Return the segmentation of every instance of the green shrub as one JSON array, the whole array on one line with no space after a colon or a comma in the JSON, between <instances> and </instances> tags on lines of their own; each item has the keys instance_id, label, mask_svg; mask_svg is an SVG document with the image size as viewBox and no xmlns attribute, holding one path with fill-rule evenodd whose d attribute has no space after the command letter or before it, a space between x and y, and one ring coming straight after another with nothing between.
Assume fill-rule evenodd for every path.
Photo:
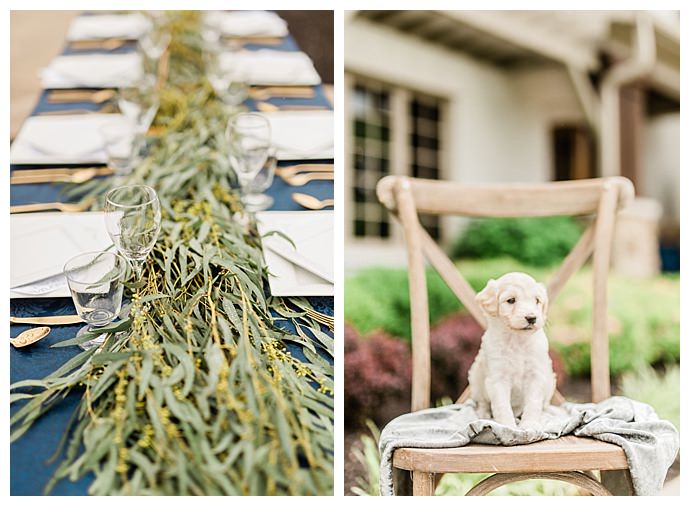
<instances>
[{"instance_id":1,"label":"green shrub","mask_svg":"<svg viewBox=\"0 0 690 506\"><path fill-rule=\"evenodd\" d=\"M361 270L346 280L344 305L346 319L362 335L366 335L375 330L381 330L409 341L411 335L410 320L409 287L406 270L375 267ZM430 321L432 326L445 316L461 309L462 305L440 277L432 268L426 271L429 302ZM504 258L480 261L468 261L461 264L461 271L468 281L476 290L480 290L490 278L499 276L507 272L525 269L519 263L511 259Z\"/></svg>"},{"instance_id":2,"label":"green shrub","mask_svg":"<svg viewBox=\"0 0 690 506\"><path fill-rule=\"evenodd\" d=\"M472 221L454 244L452 250L453 258L492 258L508 256L530 266L549 266L559 263L568 253L578 240L581 234L581 227L574 218L565 216L529 218L480 219Z\"/></svg>"},{"instance_id":3,"label":"green shrub","mask_svg":"<svg viewBox=\"0 0 690 506\"><path fill-rule=\"evenodd\" d=\"M660 418L670 421L676 428L680 430L680 367L675 365L667 368L663 372L658 372L651 367L647 366L635 372L627 373L621 378L620 387L621 395L649 404L654 408Z\"/></svg>"},{"instance_id":4,"label":"green shrub","mask_svg":"<svg viewBox=\"0 0 690 506\"><path fill-rule=\"evenodd\" d=\"M611 372L615 375L640 368L646 364L678 362L680 357L680 308L678 276L662 276L646 280L635 280L612 274L609 280L609 324ZM410 312L407 275L405 269L369 268L346 280L345 291L345 318L364 336L377 329L410 341ZM556 301L552 302L546 331L553 347L564 359L566 369L570 375L587 375L590 370L589 342L591 338L591 270L586 267L572 277ZM524 266L514 259L503 259L466 260L458 262L459 269L476 290L481 289L489 279L511 271L526 271L541 282L546 280L553 269ZM435 272L429 271L428 276L430 318L432 326L448 314L461 309L461 305Z\"/></svg>"}]
</instances>

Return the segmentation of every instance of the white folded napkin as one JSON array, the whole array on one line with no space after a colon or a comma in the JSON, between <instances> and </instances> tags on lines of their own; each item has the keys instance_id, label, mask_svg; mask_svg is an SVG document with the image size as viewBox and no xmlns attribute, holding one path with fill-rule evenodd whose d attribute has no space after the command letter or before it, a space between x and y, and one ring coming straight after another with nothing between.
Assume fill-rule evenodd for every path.
<instances>
[{"instance_id":1,"label":"white folded napkin","mask_svg":"<svg viewBox=\"0 0 690 506\"><path fill-rule=\"evenodd\" d=\"M263 11L220 11L214 14L216 25L225 36L236 37L284 37L288 35L287 23L273 12Z\"/></svg>"},{"instance_id":2,"label":"white folded napkin","mask_svg":"<svg viewBox=\"0 0 690 506\"><path fill-rule=\"evenodd\" d=\"M16 214L10 216L10 282L11 294L29 296L39 296L54 292L65 285L59 278L65 263L71 258L84 252L104 250L113 244L107 233L103 213L98 212L76 213L53 213Z\"/></svg>"},{"instance_id":3,"label":"white folded napkin","mask_svg":"<svg viewBox=\"0 0 690 506\"><path fill-rule=\"evenodd\" d=\"M106 157L103 148L104 142L99 130L102 125L113 122L128 122L121 114L90 114L84 115L37 116L29 117L22 126L10 148L10 163L17 164L87 163L105 163Z\"/></svg>"},{"instance_id":4,"label":"white folded napkin","mask_svg":"<svg viewBox=\"0 0 690 506\"><path fill-rule=\"evenodd\" d=\"M137 53L128 53L126 54L95 54L59 56L53 59L49 65L41 71L42 88L47 89L54 89L77 88L81 87L98 88L122 87L141 79L143 72L141 58Z\"/></svg>"},{"instance_id":5,"label":"white folded napkin","mask_svg":"<svg viewBox=\"0 0 690 506\"><path fill-rule=\"evenodd\" d=\"M269 211L256 213L258 231L263 236L272 231L279 231L288 236L294 242L296 249L286 239L274 234L262 238L264 256L270 273L269 282L272 296L328 296L334 293L333 211Z\"/></svg>"},{"instance_id":6,"label":"white folded napkin","mask_svg":"<svg viewBox=\"0 0 690 506\"><path fill-rule=\"evenodd\" d=\"M137 39L147 31L150 27L150 23L143 14L135 13L129 14L106 14L79 16L74 19L70 25L67 35L67 41L93 40L113 38L132 39Z\"/></svg>"},{"instance_id":7,"label":"white folded napkin","mask_svg":"<svg viewBox=\"0 0 690 506\"><path fill-rule=\"evenodd\" d=\"M220 60L221 66L225 68L238 67L250 85L298 85L309 86L321 84L320 77L308 55L299 51L289 52L263 49L255 51L239 51L222 53Z\"/></svg>"},{"instance_id":8,"label":"white folded napkin","mask_svg":"<svg viewBox=\"0 0 690 506\"><path fill-rule=\"evenodd\" d=\"M323 159L329 159L334 158L334 136L333 111L282 111L263 114L270 122L272 144L276 149L278 160Z\"/></svg>"}]
</instances>

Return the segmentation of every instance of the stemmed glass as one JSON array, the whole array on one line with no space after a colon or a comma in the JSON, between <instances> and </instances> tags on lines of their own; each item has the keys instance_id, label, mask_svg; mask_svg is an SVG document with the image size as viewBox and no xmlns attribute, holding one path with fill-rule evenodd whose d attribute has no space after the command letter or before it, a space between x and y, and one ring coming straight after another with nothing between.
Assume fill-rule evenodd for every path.
<instances>
[{"instance_id":1,"label":"stemmed glass","mask_svg":"<svg viewBox=\"0 0 690 506\"><path fill-rule=\"evenodd\" d=\"M247 98L249 89L246 69L235 56L240 50L235 47L228 47L229 51L224 51L219 47L217 43L209 43L205 45L203 54L205 69L205 73L216 95L226 104L230 106L235 106L241 104ZM226 59L222 58L225 53Z\"/></svg>"},{"instance_id":2,"label":"stemmed glass","mask_svg":"<svg viewBox=\"0 0 690 506\"><path fill-rule=\"evenodd\" d=\"M152 25L150 29L141 36L138 42L138 49L144 60L144 69L147 74L157 74L159 61L171 41L171 35L164 25L165 15L157 16L148 16L152 21Z\"/></svg>"},{"instance_id":3,"label":"stemmed glass","mask_svg":"<svg viewBox=\"0 0 690 506\"><path fill-rule=\"evenodd\" d=\"M157 86L157 81L155 77L151 75L144 75L144 77L131 85L120 89L117 94L117 101L119 110L132 126L135 136L133 150L136 155L145 155L146 149L146 134L158 110L160 104Z\"/></svg>"},{"instance_id":4,"label":"stemmed glass","mask_svg":"<svg viewBox=\"0 0 690 506\"><path fill-rule=\"evenodd\" d=\"M116 176L123 176L129 174L132 170L138 159L139 144L137 138L136 131L129 122L116 121L107 123L101 126L99 130L104 142L104 148L107 158L108 166L113 169Z\"/></svg>"},{"instance_id":5,"label":"stemmed glass","mask_svg":"<svg viewBox=\"0 0 690 506\"><path fill-rule=\"evenodd\" d=\"M260 211L268 209L273 205L274 201L273 197L264 193L271 185L273 181L277 164L277 160L275 148L270 148L265 162L263 166L248 186L246 195L244 196L245 206L252 211Z\"/></svg>"},{"instance_id":6,"label":"stemmed glass","mask_svg":"<svg viewBox=\"0 0 690 506\"><path fill-rule=\"evenodd\" d=\"M257 203L252 201L252 193L249 189L252 182L265 165L269 155L271 134L269 121L265 116L255 113L240 113L230 119L226 132L226 137L229 147L229 161L238 179L243 196L243 201L247 210L252 211L256 210L252 205Z\"/></svg>"},{"instance_id":7,"label":"stemmed glass","mask_svg":"<svg viewBox=\"0 0 690 506\"><path fill-rule=\"evenodd\" d=\"M141 279L146 258L154 246L160 231L161 221L160 203L154 189L144 185L128 185L114 188L106 194L105 215L107 231L121 255L128 260L134 271L137 281Z\"/></svg>"},{"instance_id":8,"label":"stemmed glass","mask_svg":"<svg viewBox=\"0 0 690 506\"><path fill-rule=\"evenodd\" d=\"M137 132L141 136L145 135L157 112L160 104L158 92L156 86L157 82L155 77L151 75L145 75L143 78L133 83L129 86L121 88L117 95L118 108L123 115L134 124Z\"/></svg>"},{"instance_id":9,"label":"stemmed glass","mask_svg":"<svg viewBox=\"0 0 690 506\"><path fill-rule=\"evenodd\" d=\"M68 283L75 307L80 317L87 325L78 332L77 337L87 332L91 332L112 322L119 314L122 306L123 286L123 278L126 271L126 261L118 255L111 252L91 252L79 255L73 258L66 263L63 270ZM89 349L102 344L108 336L104 333L80 345L84 349Z\"/></svg>"}]
</instances>

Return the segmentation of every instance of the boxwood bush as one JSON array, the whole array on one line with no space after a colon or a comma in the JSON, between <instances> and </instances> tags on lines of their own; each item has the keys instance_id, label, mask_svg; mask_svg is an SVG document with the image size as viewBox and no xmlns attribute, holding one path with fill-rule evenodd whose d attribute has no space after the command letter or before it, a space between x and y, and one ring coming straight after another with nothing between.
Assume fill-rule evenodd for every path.
<instances>
[{"instance_id":1,"label":"boxwood bush","mask_svg":"<svg viewBox=\"0 0 690 506\"><path fill-rule=\"evenodd\" d=\"M477 219L472 221L453 245L451 254L455 258L484 258L511 257L526 265L535 266L549 266L559 263L568 253L580 237L582 228L575 218L567 216L529 218Z\"/></svg>"}]
</instances>

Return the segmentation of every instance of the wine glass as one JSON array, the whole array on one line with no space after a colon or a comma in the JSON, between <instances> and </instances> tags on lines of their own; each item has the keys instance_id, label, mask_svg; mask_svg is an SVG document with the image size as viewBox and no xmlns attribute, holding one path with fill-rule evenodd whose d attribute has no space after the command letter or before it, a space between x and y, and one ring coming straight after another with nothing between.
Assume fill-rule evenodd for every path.
<instances>
[{"instance_id":1,"label":"wine glass","mask_svg":"<svg viewBox=\"0 0 690 506\"><path fill-rule=\"evenodd\" d=\"M277 164L277 160L275 148L270 148L265 163L248 186L246 194L244 198L245 206L248 210L255 212L265 210L271 207L275 200L269 195L262 193L270 187L273 181Z\"/></svg>"},{"instance_id":2,"label":"wine glass","mask_svg":"<svg viewBox=\"0 0 690 506\"><path fill-rule=\"evenodd\" d=\"M171 41L172 37L170 33L163 25L162 21L154 19L151 28L147 31L139 38L137 48L142 58L144 65L144 71L150 75L157 75L159 60L167 48Z\"/></svg>"},{"instance_id":3,"label":"wine glass","mask_svg":"<svg viewBox=\"0 0 690 506\"><path fill-rule=\"evenodd\" d=\"M250 193L249 186L266 163L270 149L270 125L268 120L265 116L255 113L240 113L230 119L226 132L226 137L229 147L229 160L239 182L243 196L243 201L248 210L252 212L251 205L246 199Z\"/></svg>"},{"instance_id":4,"label":"wine glass","mask_svg":"<svg viewBox=\"0 0 690 506\"><path fill-rule=\"evenodd\" d=\"M123 258L113 252L89 252L77 256L69 260L65 265L63 271L67 281L77 313L86 324L76 335L80 336L87 332L91 332L112 322L121 311L123 290L123 278L126 271L126 263ZM102 344L108 335L103 333L88 341L79 345L85 350Z\"/></svg>"},{"instance_id":5,"label":"wine glass","mask_svg":"<svg viewBox=\"0 0 690 506\"><path fill-rule=\"evenodd\" d=\"M130 85L119 90L117 94L117 101L120 112L136 126L137 134L144 136L151 124L158 110L160 102L157 87L156 77L150 75L145 75L142 79L138 80Z\"/></svg>"},{"instance_id":6,"label":"wine glass","mask_svg":"<svg viewBox=\"0 0 690 506\"><path fill-rule=\"evenodd\" d=\"M121 255L128 260L135 273L137 280L141 279L146 258L154 246L160 231L161 221L160 203L154 189L144 185L128 185L114 188L106 194L105 215L107 231Z\"/></svg>"},{"instance_id":7,"label":"wine glass","mask_svg":"<svg viewBox=\"0 0 690 506\"><path fill-rule=\"evenodd\" d=\"M103 147L107 157L108 166L113 170L116 176L123 176L129 174L132 170L138 159L139 146L135 128L128 122L122 122L119 121L107 123L98 128L104 142Z\"/></svg>"},{"instance_id":8,"label":"wine glass","mask_svg":"<svg viewBox=\"0 0 690 506\"><path fill-rule=\"evenodd\" d=\"M235 57L239 49L230 47L229 51L223 51L215 44L207 44L203 54L205 66L205 73L216 95L226 104L230 106L235 106L240 104L245 101L248 96L249 89L246 68L239 59Z\"/></svg>"}]
</instances>

